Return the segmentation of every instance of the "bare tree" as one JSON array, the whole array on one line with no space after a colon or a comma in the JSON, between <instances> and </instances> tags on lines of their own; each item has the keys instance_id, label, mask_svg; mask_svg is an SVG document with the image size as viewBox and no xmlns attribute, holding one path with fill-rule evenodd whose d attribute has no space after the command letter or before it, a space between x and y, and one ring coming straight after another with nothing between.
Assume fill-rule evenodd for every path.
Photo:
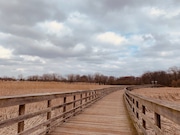
<instances>
[{"instance_id":1,"label":"bare tree","mask_svg":"<svg viewBox=\"0 0 180 135\"><path fill-rule=\"evenodd\" d=\"M108 81L107 81L109 85L117 84L116 83L116 78L114 76L110 76L109 78L108 76Z\"/></svg>"},{"instance_id":2,"label":"bare tree","mask_svg":"<svg viewBox=\"0 0 180 135\"><path fill-rule=\"evenodd\" d=\"M19 74L18 76L18 80L21 81L25 80L24 79L22 74Z\"/></svg>"},{"instance_id":3,"label":"bare tree","mask_svg":"<svg viewBox=\"0 0 180 135\"><path fill-rule=\"evenodd\" d=\"M70 74L66 77L68 78L68 82L72 83L73 82L75 81L75 75L74 74Z\"/></svg>"}]
</instances>

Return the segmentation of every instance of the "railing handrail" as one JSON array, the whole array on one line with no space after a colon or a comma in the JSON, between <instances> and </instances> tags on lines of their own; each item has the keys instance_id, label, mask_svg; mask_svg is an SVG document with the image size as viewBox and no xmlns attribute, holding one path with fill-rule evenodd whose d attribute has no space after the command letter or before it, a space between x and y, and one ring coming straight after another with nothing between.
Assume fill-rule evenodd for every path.
<instances>
[{"instance_id":1,"label":"railing handrail","mask_svg":"<svg viewBox=\"0 0 180 135\"><path fill-rule=\"evenodd\" d=\"M0 99L0 108L12 106L23 104L26 102L27 103L31 103L43 101L53 99L62 97L67 96L65 97L72 96L74 94L80 94L80 93L96 91L105 89L106 88L101 89L89 90L79 90L75 91L61 92L44 93L31 94L10 96L1 96ZM16 102L13 101L16 100ZM44 98L39 98L42 97ZM110 86L109 88L111 88Z\"/></svg>"},{"instance_id":2,"label":"railing handrail","mask_svg":"<svg viewBox=\"0 0 180 135\"><path fill-rule=\"evenodd\" d=\"M53 93L33 94L26 95L12 96L6 96L0 97L0 108L15 106L19 106L19 109L18 116L8 119L1 121L0 122L0 129L14 124L17 123L18 125L17 129L17 134L20 135L25 135L30 134L36 130L37 130L42 127L47 127L42 132L37 134L44 134L48 132L57 125L61 122L65 122L66 120L67 119L75 115L80 112L85 108L103 97L108 94L114 91L119 90L119 87L108 87L110 88L105 88L93 90L80 90L72 92L59 92ZM28 129L24 129L24 121L31 118L41 115L42 114L47 114L46 121ZM47 104L45 109L36 111L37 112L31 112L27 114L26 113L25 109L27 104L39 102L40 102L43 101L43 103ZM55 99L61 99L63 103L59 103L58 105L53 105L52 102ZM52 111L57 110L60 109L61 113L57 114L57 116L52 116ZM67 101L69 96L71 100ZM60 121L56 122L58 118Z\"/></svg>"},{"instance_id":3,"label":"railing handrail","mask_svg":"<svg viewBox=\"0 0 180 135\"><path fill-rule=\"evenodd\" d=\"M149 104L151 104L156 105L160 107L163 107L165 109L169 109L173 110L174 113L180 112L180 106L176 104L173 104L167 101L163 101L158 99L154 99L147 97L142 96L131 93L128 91L125 92L126 94L129 93L127 94L133 96L137 99L139 99L139 101L147 102L145 103L149 106L147 107L151 107L153 106ZM163 111L161 115L164 115L166 117L165 111L164 113ZM154 107L153 109L152 107L153 111L155 111ZM178 124L180 124L180 121L178 121ZM170 118L171 120L171 117Z\"/></svg>"},{"instance_id":4,"label":"railing handrail","mask_svg":"<svg viewBox=\"0 0 180 135\"><path fill-rule=\"evenodd\" d=\"M171 121L175 122L175 123L180 125L180 106L164 101L156 99L154 99L138 95L131 92L126 88L125 91L124 96L125 102L132 119L133 119L135 126L136 127L140 129L143 133L144 134L146 134L146 123L152 127L155 131L155 132L159 134L163 134L163 132L161 129L161 116L163 116L170 120ZM153 112L154 112L155 119L154 117L155 122L151 122L151 120L146 114L146 112L147 108Z\"/></svg>"}]
</instances>

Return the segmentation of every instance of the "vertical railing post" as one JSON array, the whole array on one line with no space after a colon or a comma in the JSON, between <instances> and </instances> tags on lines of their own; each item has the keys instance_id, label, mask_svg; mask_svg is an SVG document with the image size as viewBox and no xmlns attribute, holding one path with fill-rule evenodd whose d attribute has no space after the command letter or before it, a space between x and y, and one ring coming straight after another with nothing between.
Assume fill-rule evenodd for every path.
<instances>
[{"instance_id":1,"label":"vertical railing post","mask_svg":"<svg viewBox=\"0 0 180 135\"><path fill-rule=\"evenodd\" d=\"M95 89L95 99L97 99L97 91Z\"/></svg>"},{"instance_id":2,"label":"vertical railing post","mask_svg":"<svg viewBox=\"0 0 180 135\"><path fill-rule=\"evenodd\" d=\"M142 105L142 112L145 116L146 112L145 107L146 106ZM142 121L142 125L146 130L146 122L143 118Z\"/></svg>"},{"instance_id":3,"label":"vertical railing post","mask_svg":"<svg viewBox=\"0 0 180 135\"><path fill-rule=\"evenodd\" d=\"M159 114L155 112L154 114L155 120L155 125L157 125L160 129L161 127L161 119Z\"/></svg>"},{"instance_id":4,"label":"vertical railing post","mask_svg":"<svg viewBox=\"0 0 180 135\"><path fill-rule=\"evenodd\" d=\"M133 104L135 104L135 102L134 98L131 97L132 99ZM135 115L135 110L133 106L133 111Z\"/></svg>"},{"instance_id":5,"label":"vertical railing post","mask_svg":"<svg viewBox=\"0 0 180 135\"><path fill-rule=\"evenodd\" d=\"M81 108L80 106L82 112L82 101L83 103L82 98L83 97L81 92L80 97L81 101L80 99L80 104Z\"/></svg>"},{"instance_id":6,"label":"vertical railing post","mask_svg":"<svg viewBox=\"0 0 180 135\"><path fill-rule=\"evenodd\" d=\"M91 99L91 91L89 91L89 102Z\"/></svg>"},{"instance_id":7,"label":"vertical railing post","mask_svg":"<svg viewBox=\"0 0 180 135\"><path fill-rule=\"evenodd\" d=\"M25 104L21 105L19 105L19 116L22 115L26 114L25 113ZM22 121L18 123L18 133L22 132L23 130L24 132L24 121Z\"/></svg>"},{"instance_id":8,"label":"vertical railing post","mask_svg":"<svg viewBox=\"0 0 180 135\"><path fill-rule=\"evenodd\" d=\"M63 102L64 103L63 112L64 114L66 111L66 104L65 106L66 102L66 97L64 97ZM64 119L65 117L65 113L63 117ZM65 120L64 121L65 123Z\"/></svg>"},{"instance_id":9,"label":"vertical railing post","mask_svg":"<svg viewBox=\"0 0 180 135\"><path fill-rule=\"evenodd\" d=\"M85 104L87 101L87 92L85 92Z\"/></svg>"},{"instance_id":10,"label":"vertical railing post","mask_svg":"<svg viewBox=\"0 0 180 135\"><path fill-rule=\"evenodd\" d=\"M94 91L92 91L92 100L94 100Z\"/></svg>"},{"instance_id":11,"label":"vertical railing post","mask_svg":"<svg viewBox=\"0 0 180 135\"><path fill-rule=\"evenodd\" d=\"M100 91L97 91L97 96L99 100L100 97Z\"/></svg>"},{"instance_id":12,"label":"vertical railing post","mask_svg":"<svg viewBox=\"0 0 180 135\"><path fill-rule=\"evenodd\" d=\"M103 90L100 91L101 99L103 95Z\"/></svg>"},{"instance_id":13,"label":"vertical railing post","mask_svg":"<svg viewBox=\"0 0 180 135\"><path fill-rule=\"evenodd\" d=\"M75 110L76 104L76 95L73 96L73 102L74 100L73 105L73 106L74 112L73 110L75 116L76 108Z\"/></svg>"},{"instance_id":14,"label":"vertical railing post","mask_svg":"<svg viewBox=\"0 0 180 135\"><path fill-rule=\"evenodd\" d=\"M137 100L136 103L136 107L139 108L139 104Z\"/></svg>"},{"instance_id":15,"label":"vertical railing post","mask_svg":"<svg viewBox=\"0 0 180 135\"><path fill-rule=\"evenodd\" d=\"M51 119L51 109L48 113L47 111L47 121ZM47 103L47 108L50 108L51 106L51 100L48 100ZM47 127L47 132L45 133L49 133L50 124L48 124Z\"/></svg>"},{"instance_id":16,"label":"vertical railing post","mask_svg":"<svg viewBox=\"0 0 180 135\"><path fill-rule=\"evenodd\" d=\"M139 110L139 104L137 100L136 102L136 109L137 107L136 112L136 116L138 120L139 118L139 114L137 110Z\"/></svg>"},{"instance_id":17,"label":"vertical railing post","mask_svg":"<svg viewBox=\"0 0 180 135\"><path fill-rule=\"evenodd\" d=\"M93 91L91 91L91 99L93 102Z\"/></svg>"},{"instance_id":18,"label":"vertical railing post","mask_svg":"<svg viewBox=\"0 0 180 135\"><path fill-rule=\"evenodd\" d=\"M104 90L105 89L101 90L101 97L105 96L104 95Z\"/></svg>"}]
</instances>

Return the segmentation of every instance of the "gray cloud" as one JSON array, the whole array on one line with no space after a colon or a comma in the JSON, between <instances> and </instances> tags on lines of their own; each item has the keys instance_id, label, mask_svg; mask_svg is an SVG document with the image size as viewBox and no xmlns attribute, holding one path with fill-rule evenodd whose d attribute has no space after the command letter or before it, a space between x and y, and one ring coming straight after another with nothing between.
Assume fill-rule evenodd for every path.
<instances>
[{"instance_id":1,"label":"gray cloud","mask_svg":"<svg viewBox=\"0 0 180 135\"><path fill-rule=\"evenodd\" d=\"M23 2L25 1L19 0L15 0L12 2L1 1L0 2L1 20L2 18L6 23L10 24L25 25L33 25L34 23L44 21L49 19L53 19L53 17L60 16L55 19L62 20L65 18L63 12L61 12L55 3L51 2L51 3L47 0L40 0L38 1L34 0ZM57 12L58 10L58 14L57 16Z\"/></svg>"},{"instance_id":2,"label":"gray cloud","mask_svg":"<svg viewBox=\"0 0 180 135\"><path fill-rule=\"evenodd\" d=\"M179 51L180 34L179 30L180 16L180 9L179 11L180 2L176 0L159 1L155 0L148 1L140 0L128 0L124 1L114 0L103 0L99 1L85 0L72 0L68 1L56 0L51 1L45 0L33 0L29 1L15 0L11 2L0 0L0 63L1 75L16 76L21 73L25 75L38 74L53 72L57 73L66 74L73 73L86 74L99 72L104 74L117 76L128 75L139 75L148 70L154 70L167 69L172 66L180 66L178 62L180 59Z\"/></svg>"}]
</instances>

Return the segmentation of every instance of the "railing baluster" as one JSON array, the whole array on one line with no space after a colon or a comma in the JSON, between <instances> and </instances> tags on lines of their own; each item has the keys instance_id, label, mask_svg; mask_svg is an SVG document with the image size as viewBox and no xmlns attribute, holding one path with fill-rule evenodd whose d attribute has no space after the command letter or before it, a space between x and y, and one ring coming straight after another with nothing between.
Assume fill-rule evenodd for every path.
<instances>
[{"instance_id":1,"label":"railing baluster","mask_svg":"<svg viewBox=\"0 0 180 135\"><path fill-rule=\"evenodd\" d=\"M75 116L76 109L75 111L76 104L76 100L75 102L76 98L76 95L73 96L74 103L73 104L74 114Z\"/></svg>"},{"instance_id":2,"label":"railing baluster","mask_svg":"<svg viewBox=\"0 0 180 135\"><path fill-rule=\"evenodd\" d=\"M91 92L89 92L89 102L91 99Z\"/></svg>"},{"instance_id":3,"label":"railing baluster","mask_svg":"<svg viewBox=\"0 0 180 135\"><path fill-rule=\"evenodd\" d=\"M144 105L142 105L142 112L145 116L146 113L145 109L146 109ZM142 124L145 129L146 129L146 122L143 118L142 120Z\"/></svg>"},{"instance_id":4,"label":"railing baluster","mask_svg":"<svg viewBox=\"0 0 180 135\"><path fill-rule=\"evenodd\" d=\"M51 119L51 111L49 112L47 112L47 120ZM47 108L51 107L51 100L48 100L47 103ZM45 133L49 133L50 124L48 124L47 127L47 132Z\"/></svg>"},{"instance_id":5,"label":"railing baluster","mask_svg":"<svg viewBox=\"0 0 180 135\"><path fill-rule=\"evenodd\" d=\"M19 105L19 116L22 115L26 114L25 113L25 104L21 105ZM23 130L24 132L24 121L22 121L18 123L18 133L22 132Z\"/></svg>"},{"instance_id":6,"label":"railing baluster","mask_svg":"<svg viewBox=\"0 0 180 135\"><path fill-rule=\"evenodd\" d=\"M91 100L93 100L93 91L91 91Z\"/></svg>"},{"instance_id":7,"label":"railing baluster","mask_svg":"<svg viewBox=\"0 0 180 135\"><path fill-rule=\"evenodd\" d=\"M159 114L155 112L154 114L155 120L155 125L157 125L160 129L161 127L161 118Z\"/></svg>"},{"instance_id":8,"label":"railing baluster","mask_svg":"<svg viewBox=\"0 0 180 135\"><path fill-rule=\"evenodd\" d=\"M139 109L139 104L137 100L136 102L136 107L137 111L136 109L136 116L138 120L139 118L139 114L137 110Z\"/></svg>"},{"instance_id":9,"label":"railing baluster","mask_svg":"<svg viewBox=\"0 0 180 135\"><path fill-rule=\"evenodd\" d=\"M67 112L66 111L66 105L65 105L64 105L63 109L63 113ZM63 98L63 103L65 104L66 103L66 97ZM64 114L63 118L67 117L65 116ZM65 120L64 121L65 123Z\"/></svg>"},{"instance_id":10,"label":"railing baluster","mask_svg":"<svg viewBox=\"0 0 180 135\"><path fill-rule=\"evenodd\" d=\"M136 103L136 107L139 108L139 104L137 100Z\"/></svg>"},{"instance_id":11,"label":"railing baluster","mask_svg":"<svg viewBox=\"0 0 180 135\"><path fill-rule=\"evenodd\" d=\"M85 92L85 104L87 101L87 92Z\"/></svg>"},{"instance_id":12,"label":"railing baluster","mask_svg":"<svg viewBox=\"0 0 180 135\"><path fill-rule=\"evenodd\" d=\"M91 95L92 101L94 98L94 91L92 91L91 93L92 97Z\"/></svg>"},{"instance_id":13,"label":"railing baluster","mask_svg":"<svg viewBox=\"0 0 180 135\"><path fill-rule=\"evenodd\" d=\"M95 100L97 96L96 95L96 91L94 91L94 98Z\"/></svg>"},{"instance_id":14,"label":"railing baluster","mask_svg":"<svg viewBox=\"0 0 180 135\"><path fill-rule=\"evenodd\" d=\"M82 98L83 97L82 94L81 92L80 97L81 101L80 99L81 111L82 109L82 101L83 103Z\"/></svg>"}]
</instances>

